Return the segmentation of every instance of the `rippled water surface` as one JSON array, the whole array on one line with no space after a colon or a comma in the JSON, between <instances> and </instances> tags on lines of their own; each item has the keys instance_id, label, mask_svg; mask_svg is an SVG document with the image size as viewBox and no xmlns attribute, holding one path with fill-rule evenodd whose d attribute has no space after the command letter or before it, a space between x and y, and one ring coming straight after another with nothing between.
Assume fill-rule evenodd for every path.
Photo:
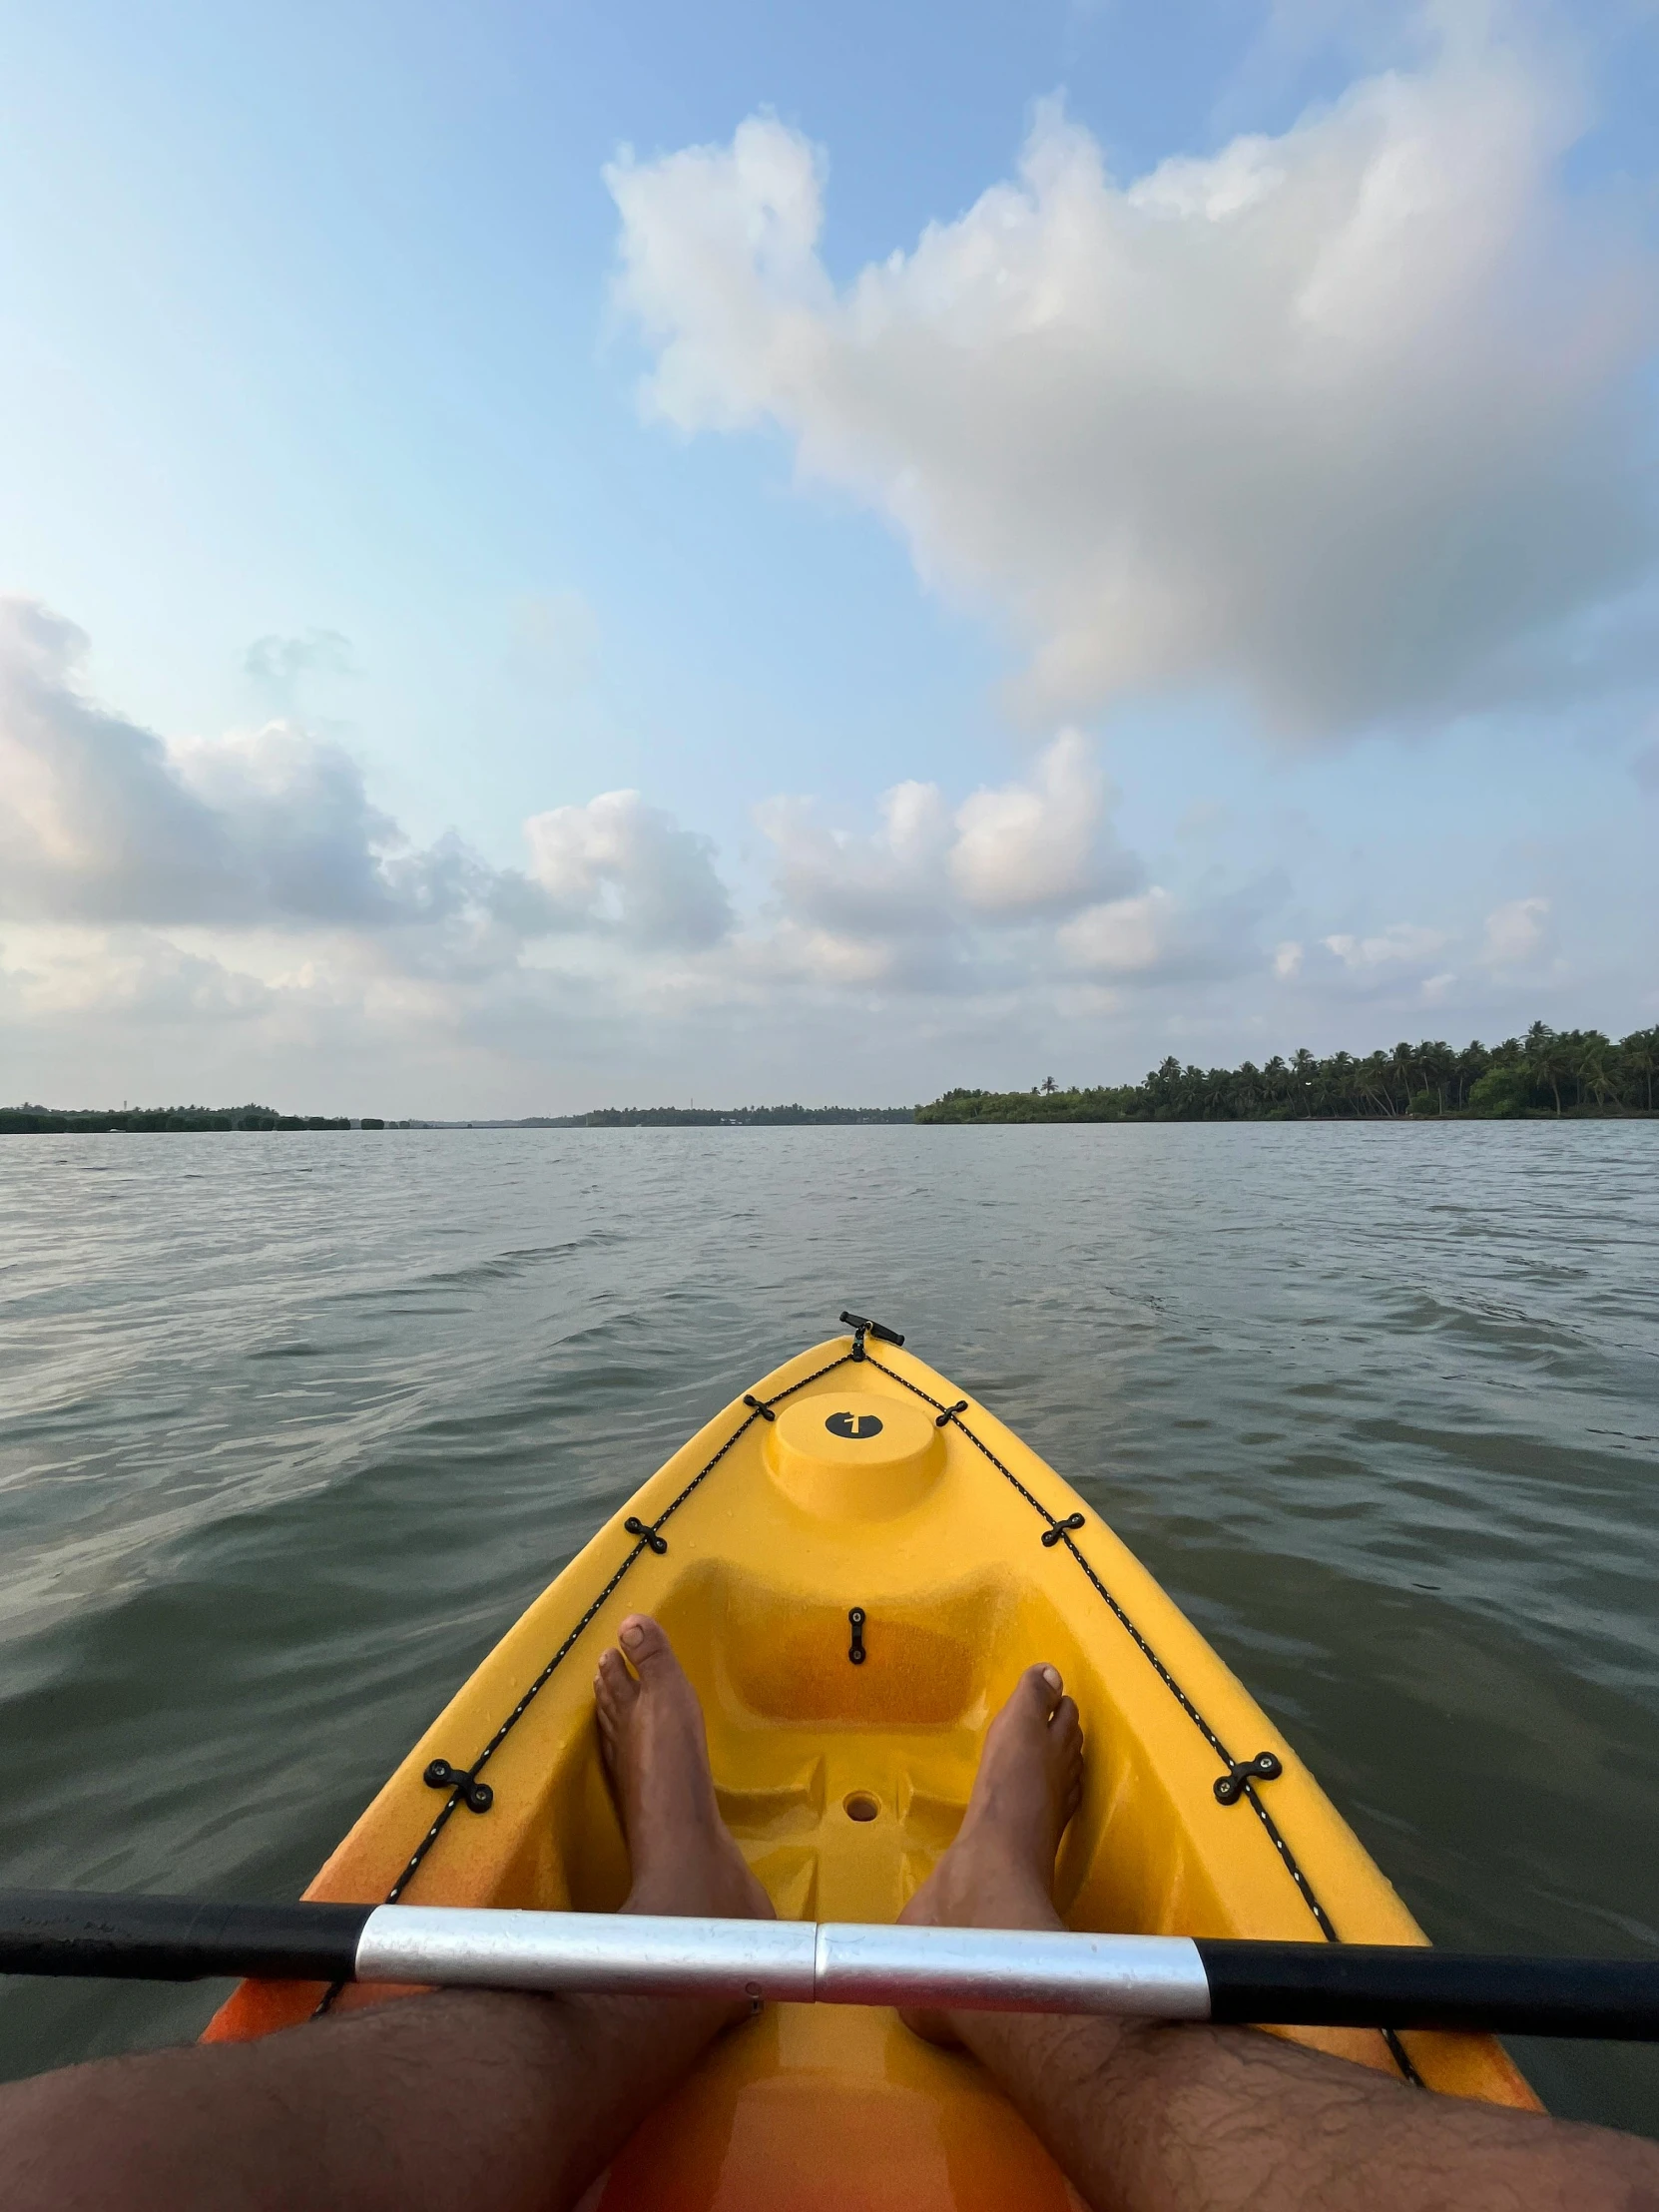
<instances>
[{"instance_id":1,"label":"rippled water surface","mask_svg":"<svg viewBox=\"0 0 1659 2212\"><path fill-rule=\"evenodd\" d=\"M905 1329L915 1350L996 1409L1119 1527L1275 1713L1435 1938L1452 1944L1659 1952L1659 1124L344 1133L0 1139L0 1884L291 1897L466 1671L611 1508L732 1393L856 1307ZM195 2031L220 1990L0 1983L0 2068L13 2072ZM1530 2042L1516 2053L1556 2109L1659 2132L1659 2052Z\"/></svg>"}]
</instances>

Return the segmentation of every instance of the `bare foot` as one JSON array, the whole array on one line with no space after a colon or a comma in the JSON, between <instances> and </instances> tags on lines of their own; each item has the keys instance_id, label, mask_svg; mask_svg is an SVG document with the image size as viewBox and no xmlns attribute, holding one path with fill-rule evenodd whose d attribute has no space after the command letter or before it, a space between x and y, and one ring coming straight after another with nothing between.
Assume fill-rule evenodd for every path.
<instances>
[{"instance_id":1,"label":"bare foot","mask_svg":"<svg viewBox=\"0 0 1659 2212\"><path fill-rule=\"evenodd\" d=\"M1054 1865L1061 1837L1081 1798L1083 1742L1076 1703L1064 1694L1058 1669L1038 1664L1027 1669L988 1731L966 1814L957 1837L899 1916L907 1924L1058 1931L1063 1925L1051 1899ZM951 2043L959 2040L943 2012L904 2012L905 2023L930 2040Z\"/></svg>"},{"instance_id":2,"label":"bare foot","mask_svg":"<svg viewBox=\"0 0 1659 2212\"><path fill-rule=\"evenodd\" d=\"M620 1812L630 1856L633 1882L624 1913L769 1919L776 1917L771 1901L749 1868L718 1811L700 1703L661 1626L648 1616L630 1615L619 1626L620 1649L603 1653L595 1682L595 1700L603 1754Z\"/></svg>"}]
</instances>

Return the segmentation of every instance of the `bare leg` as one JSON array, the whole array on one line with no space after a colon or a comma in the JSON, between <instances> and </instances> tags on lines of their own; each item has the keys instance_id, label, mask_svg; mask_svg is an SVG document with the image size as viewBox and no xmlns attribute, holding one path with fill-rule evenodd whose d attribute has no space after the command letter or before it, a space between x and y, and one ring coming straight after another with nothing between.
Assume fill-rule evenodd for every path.
<instances>
[{"instance_id":1,"label":"bare leg","mask_svg":"<svg viewBox=\"0 0 1659 2212\"><path fill-rule=\"evenodd\" d=\"M1062 1694L1061 1676L1052 1666L1029 1667L987 1733L968 1809L955 1841L899 1917L908 1924L1055 1930L1063 1926L1050 1896L1055 1859L1064 1829L1080 1801L1084 1743L1075 1702ZM908 2025L931 2040L952 2044L964 2039L951 2016L930 2012L904 2014Z\"/></svg>"},{"instance_id":2,"label":"bare leg","mask_svg":"<svg viewBox=\"0 0 1659 2212\"><path fill-rule=\"evenodd\" d=\"M1096 2212L1655 2212L1659 2205L1659 2146L1610 2131L1426 2093L1250 2029L965 2011L911 2019L918 2032L964 2042L995 2078ZM925 1924L1056 1929L1051 1893L1055 1848L1076 1800L1075 1713L1053 1669L1030 1668L991 1729L962 1832L901 1917Z\"/></svg>"},{"instance_id":3,"label":"bare leg","mask_svg":"<svg viewBox=\"0 0 1659 2212\"><path fill-rule=\"evenodd\" d=\"M634 1674L614 1649L602 1655L595 1681L596 1710L604 1756L631 1853L632 1888L623 1912L739 1918L776 1918L771 1902L721 1818L714 1789L701 1706L661 1627L646 1616L629 1616L618 1632Z\"/></svg>"},{"instance_id":4,"label":"bare leg","mask_svg":"<svg viewBox=\"0 0 1659 2212\"><path fill-rule=\"evenodd\" d=\"M732 2014L723 2007L680 1999L564 1998L449 1991L376 2005L252 2043L209 2045L99 2062L0 2088L0 2162L13 2212L291 2212L296 2205L370 2212L453 2212L457 2203L552 2212L572 2205L646 2114L679 2081ZM595 1689L603 1742L628 1839L635 1882L624 1911L770 1918L772 1908L718 1817L698 1701L656 1622L630 1617L619 1632L639 1679L608 1652Z\"/></svg>"}]
</instances>

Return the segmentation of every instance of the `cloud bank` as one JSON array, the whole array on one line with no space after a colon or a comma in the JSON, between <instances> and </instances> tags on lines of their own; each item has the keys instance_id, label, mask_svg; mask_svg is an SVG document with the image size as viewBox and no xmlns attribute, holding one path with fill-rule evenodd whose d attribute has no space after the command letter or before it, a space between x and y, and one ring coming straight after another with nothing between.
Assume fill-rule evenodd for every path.
<instances>
[{"instance_id":1,"label":"cloud bank","mask_svg":"<svg viewBox=\"0 0 1659 2212\"><path fill-rule=\"evenodd\" d=\"M1063 729L1019 775L952 800L938 783L903 781L881 796L870 828L839 826L813 795L777 796L751 809L765 852L766 889L742 911L712 842L630 789L550 808L523 823L525 867L494 865L453 832L419 847L370 800L359 766L342 747L287 719L220 738L164 739L95 700L80 681L89 642L73 624L33 600L0 598L0 919L28 934L29 956L8 975L16 1005L175 1019L262 1017L297 991L311 1007L370 996L434 1010L433 992L456 994L451 1013L522 993L569 1014L572 993L617 1012L768 1007L786 993L821 1005L848 997L974 1005L1105 975L1121 986L1224 971L1246 954L1261 903L1187 901L1156 883L1113 827L1117 795L1090 740Z\"/></svg>"},{"instance_id":2,"label":"cloud bank","mask_svg":"<svg viewBox=\"0 0 1659 2212\"><path fill-rule=\"evenodd\" d=\"M89 642L76 626L32 600L0 597L0 911L25 920L381 928L446 919L489 893L488 875L457 840L411 852L392 822L369 803L358 767L343 750L280 721L249 734L173 745L87 698L76 679Z\"/></svg>"},{"instance_id":3,"label":"cloud bank","mask_svg":"<svg viewBox=\"0 0 1659 2212\"><path fill-rule=\"evenodd\" d=\"M900 531L925 582L1000 619L1027 654L1017 697L1039 723L1152 687L1212 687L1241 696L1274 739L1304 745L1513 699L1550 666L1570 690L1629 657L1617 607L1651 570L1659 543L1634 379L1655 335L1656 271L1603 211L1577 211L1559 181L1580 117L1560 74L1499 39L1456 33L1421 71L1376 75L1278 137L1242 136L1207 158L1174 158L1127 184L1109 176L1098 144L1052 103L1038 114L1015 179L838 286L820 256L827 163L801 134L763 115L742 123L730 144L614 163L606 175L621 218L618 299L654 349L646 409L685 432L781 428L804 476L844 489ZM1591 645L1561 641L1590 611L1607 608Z\"/></svg>"},{"instance_id":4,"label":"cloud bank","mask_svg":"<svg viewBox=\"0 0 1659 2212\"><path fill-rule=\"evenodd\" d=\"M546 896L550 917L566 928L607 928L637 945L703 947L718 943L732 928L733 914L728 892L717 872L712 841L676 826L669 816L644 804L636 790L603 794L583 806L566 806L532 817L525 825L534 878Z\"/></svg>"},{"instance_id":5,"label":"cloud bank","mask_svg":"<svg viewBox=\"0 0 1659 2212\"><path fill-rule=\"evenodd\" d=\"M1015 776L952 797L939 782L900 781L851 824L810 793L756 802L763 880L740 896L712 840L630 790L539 811L523 824L524 866L491 862L452 832L420 847L373 802L350 754L289 720L219 738L163 739L91 697L79 678L88 643L72 623L32 600L0 600L0 1043L15 1068L123 1066L120 1082L65 1077L84 1099L130 1092L153 1059L162 1094L187 1064L200 1094L293 1098L294 1068L327 1085L321 1104L363 1108L339 1083L381 1085L389 1054L421 1110L479 1111L479 1093L513 1111L615 1098L626 1067L640 1095L672 1096L684 1066L727 1096L752 1088L733 1067L774 1068L752 1087L892 1095L895 1060L928 1064L917 1092L999 1069L1010 1051L1098 1070L1102 1023L1158 1041L1151 1058L1219 1029L1229 1058L1257 1045L1264 1009L1323 1037L1342 1006L1395 1008L1405 1028L1463 1003L1517 1002L1529 1019L1544 988L1574 988L1557 895L1523 878L1507 896L1463 912L1294 930L1290 880L1243 843L1171 874L1121 835L1119 796L1089 738L1064 728Z\"/></svg>"},{"instance_id":6,"label":"cloud bank","mask_svg":"<svg viewBox=\"0 0 1659 2212\"><path fill-rule=\"evenodd\" d=\"M1088 741L1070 729L1057 735L1023 779L974 792L952 809L939 785L909 781L881 796L877 829L865 834L828 828L811 799L778 799L759 808L756 818L773 850L777 927L773 948L787 963L830 980L898 983L943 990L971 989L1012 958L1007 940L1016 938L1022 964L1041 958L1054 942L1053 927L1092 899L1139 883L1143 864L1118 841L1109 817L1115 797Z\"/></svg>"}]
</instances>

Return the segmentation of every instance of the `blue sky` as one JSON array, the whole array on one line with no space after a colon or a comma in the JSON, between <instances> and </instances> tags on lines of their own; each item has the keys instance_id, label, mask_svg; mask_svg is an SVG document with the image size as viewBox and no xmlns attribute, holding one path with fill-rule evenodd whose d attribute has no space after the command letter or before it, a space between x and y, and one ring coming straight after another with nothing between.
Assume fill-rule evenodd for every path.
<instances>
[{"instance_id":1,"label":"blue sky","mask_svg":"<svg viewBox=\"0 0 1659 2212\"><path fill-rule=\"evenodd\" d=\"M1227 4L840 7L71 5L0 17L0 1093L75 1102L207 1095L357 1112L526 1113L645 1098L916 1098L953 1082L1124 1079L1155 1061L1507 1032L1536 1016L1627 1029L1659 1018L1652 439L1659 16L1637 3L1573 11Z\"/></svg>"}]
</instances>

